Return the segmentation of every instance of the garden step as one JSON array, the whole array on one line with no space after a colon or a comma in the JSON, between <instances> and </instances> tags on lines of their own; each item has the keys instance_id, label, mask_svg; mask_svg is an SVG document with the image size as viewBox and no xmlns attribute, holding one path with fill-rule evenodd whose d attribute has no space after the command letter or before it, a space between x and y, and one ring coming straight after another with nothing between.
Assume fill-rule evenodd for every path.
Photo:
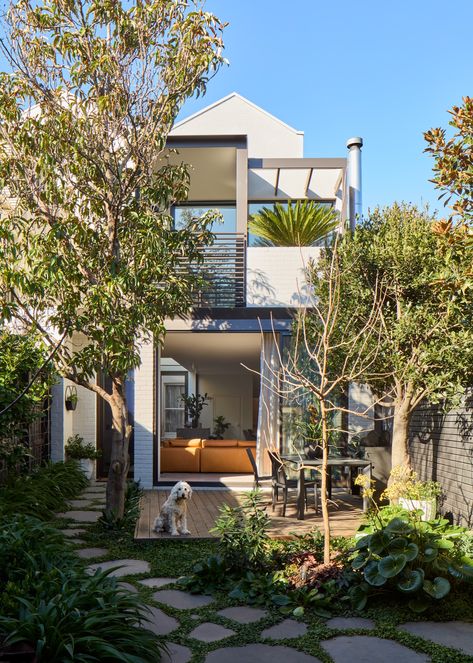
<instances>
[{"instance_id":1,"label":"garden step","mask_svg":"<svg viewBox=\"0 0 473 663\"><path fill-rule=\"evenodd\" d=\"M104 548L96 547L91 547L89 548L83 548L76 551L77 555L82 559L90 559L104 556L108 554L108 550Z\"/></svg>"},{"instance_id":2,"label":"garden step","mask_svg":"<svg viewBox=\"0 0 473 663\"><path fill-rule=\"evenodd\" d=\"M189 633L188 637L207 643L219 641L231 636L236 632L221 625L209 622L204 622L198 626Z\"/></svg>"},{"instance_id":3,"label":"garden step","mask_svg":"<svg viewBox=\"0 0 473 663\"><path fill-rule=\"evenodd\" d=\"M73 510L57 514L57 517L62 518L66 518L74 520L76 522L84 523L85 522L93 523L97 522L101 515L101 511L92 511Z\"/></svg>"},{"instance_id":4,"label":"garden step","mask_svg":"<svg viewBox=\"0 0 473 663\"><path fill-rule=\"evenodd\" d=\"M150 566L148 562L142 560L130 559L118 559L120 560L105 561L92 564L87 567L88 573L93 573L98 569L105 571L113 568L114 570L109 575L112 577L121 577L136 574L149 573L150 569Z\"/></svg>"},{"instance_id":5,"label":"garden step","mask_svg":"<svg viewBox=\"0 0 473 663\"><path fill-rule=\"evenodd\" d=\"M233 647L217 649L209 653L205 659L205 663L306 663L321 663L319 659L312 656L285 646L272 646L260 644L251 644L240 647ZM351 660L348 658L344 663Z\"/></svg>"},{"instance_id":6,"label":"garden step","mask_svg":"<svg viewBox=\"0 0 473 663\"><path fill-rule=\"evenodd\" d=\"M331 619L326 622L327 628L344 630L351 629L375 629L375 624L373 620L365 618L357 617L343 618L345 617L336 617Z\"/></svg>"},{"instance_id":7,"label":"garden step","mask_svg":"<svg viewBox=\"0 0 473 663\"><path fill-rule=\"evenodd\" d=\"M256 622L267 616L267 611L260 609L247 606L240 606L236 607L232 607L226 608L217 612L218 615L242 624L248 624Z\"/></svg>"},{"instance_id":8,"label":"garden step","mask_svg":"<svg viewBox=\"0 0 473 663\"><path fill-rule=\"evenodd\" d=\"M166 635L176 630L180 625L178 621L174 618L169 616L160 609L156 607L148 606L149 610L149 613L147 613L146 620L141 623L142 627L153 632L157 635Z\"/></svg>"},{"instance_id":9,"label":"garden step","mask_svg":"<svg viewBox=\"0 0 473 663\"><path fill-rule=\"evenodd\" d=\"M170 642L166 642L167 652L163 652L160 659L161 663L188 663L192 657L192 651L187 647Z\"/></svg>"},{"instance_id":10,"label":"garden step","mask_svg":"<svg viewBox=\"0 0 473 663\"><path fill-rule=\"evenodd\" d=\"M261 638L267 638L277 640L296 638L300 637L306 634L307 630L307 625L292 619L285 619L285 620L273 626L262 631Z\"/></svg>"},{"instance_id":11,"label":"garden step","mask_svg":"<svg viewBox=\"0 0 473 663\"><path fill-rule=\"evenodd\" d=\"M77 509L81 509L83 508L87 509L92 506L91 500L85 499L74 499L76 500L72 500L68 501L68 506L71 508Z\"/></svg>"},{"instance_id":12,"label":"garden step","mask_svg":"<svg viewBox=\"0 0 473 663\"><path fill-rule=\"evenodd\" d=\"M409 622L399 626L402 630L444 646L454 648L460 650L469 655L473 655L473 623L457 621L445 622L431 622Z\"/></svg>"},{"instance_id":13,"label":"garden step","mask_svg":"<svg viewBox=\"0 0 473 663\"><path fill-rule=\"evenodd\" d=\"M166 585L176 582L177 578L167 577L157 577L155 578L149 578L138 581L143 585L147 587L155 588L159 588Z\"/></svg>"},{"instance_id":14,"label":"garden step","mask_svg":"<svg viewBox=\"0 0 473 663\"><path fill-rule=\"evenodd\" d=\"M329 654L335 663L367 663L385 663L388 661L398 661L404 663L427 663L431 660L427 655L420 653L414 651L405 646L393 641L371 636L339 636L329 640L325 641L321 643L322 648Z\"/></svg>"},{"instance_id":15,"label":"garden step","mask_svg":"<svg viewBox=\"0 0 473 663\"><path fill-rule=\"evenodd\" d=\"M86 529L70 528L68 529L62 529L60 530L63 535L68 538L72 538L86 533Z\"/></svg>"},{"instance_id":16,"label":"garden step","mask_svg":"<svg viewBox=\"0 0 473 663\"><path fill-rule=\"evenodd\" d=\"M178 609L193 609L209 605L214 599L209 596L191 594L177 590L161 590L153 594L153 599L159 602Z\"/></svg>"}]
</instances>

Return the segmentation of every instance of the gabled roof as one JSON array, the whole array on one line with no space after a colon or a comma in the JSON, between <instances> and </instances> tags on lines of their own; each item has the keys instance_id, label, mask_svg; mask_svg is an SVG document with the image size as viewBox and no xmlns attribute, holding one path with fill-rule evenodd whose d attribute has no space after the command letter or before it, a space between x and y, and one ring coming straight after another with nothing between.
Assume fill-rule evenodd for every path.
<instances>
[{"instance_id":1,"label":"gabled roof","mask_svg":"<svg viewBox=\"0 0 473 663\"><path fill-rule=\"evenodd\" d=\"M188 122L227 102L231 99L235 98L243 102L252 108L258 111L267 117L278 123L285 128L298 135L304 135L304 131L299 131L282 121L277 117L271 114L236 92L233 92L228 95L178 122L174 125L173 129L180 128Z\"/></svg>"}]
</instances>

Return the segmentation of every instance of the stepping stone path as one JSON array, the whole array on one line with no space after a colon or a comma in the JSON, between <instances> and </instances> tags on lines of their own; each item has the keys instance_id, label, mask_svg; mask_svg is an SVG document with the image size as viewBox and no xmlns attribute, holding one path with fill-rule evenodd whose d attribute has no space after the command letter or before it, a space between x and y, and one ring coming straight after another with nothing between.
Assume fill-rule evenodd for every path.
<instances>
[{"instance_id":1,"label":"stepping stone path","mask_svg":"<svg viewBox=\"0 0 473 663\"><path fill-rule=\"evenodd\" d=\"M90 511L73 510L58 514L56 515L60 518L68 518L81 523L95 523L99 519L101 515L101 511Z\"/></svg>"},{"instance_id":2,"label":"stepping stone path","mask_svg":"<svg viewBox=\"0 0 473 663\"><path fill-rule=\"evenodd\" d=\"M173 643L166 642L167 652L163 652L161 659L161 663L188 663L192 656L192 651L187 647Z\"/></svg>"},{"instance_id":3,"label":"stepping stone path","mask_svg":"<svg viewBox=\"0 0 473 663\"><path fill-rule=\"evenodd\" d=\"M241 606L237 607L232 607L221 610L217 612L218 615L232 620L241 624L248 624L256 622L260 620L267 615L267 611L260 609L247 606Z\"/></svg>"},{"instance_id":4,"label":"stepping stone path","mask_svg":"<svg viewBox=\"0 0 473 663\"><path fill-rule=\"evenodd\" d=\"M369 636L339 636L329 640L325 641L321 643L322 648L330 655L335 663L367 663L385 663L388 661L398 661L404 663L429 663L431 659L427 655L416 652L403 645L393 641Z\"/></svg>"},{"instance_id":5,"label":"stepping stone path","mask_svg":"<svg viewBox=\"0 0 473 663\"><path fill-rule=\"evenodd\" d=\"M156 607L149 606L150 611L147 613L146 620L142 622L143 628L147 629L158 635L166 635L177 629L179 626L179 622L174 618L169 616L160 609Z\"/></svg>"},{"instance_id":6,"label":"stepping stone path","mask_svg":"<svg viewBox=\"0 0 473 663\"><path fill-rule=\"evenodd\" d=\"M108 554L108 550L103 548L95 547L85 548L77 550L77 555L82 559L89 559L103 556Z\"/></svg>"},{"instance_id":7,"label":"stepping stone path","mask_svg":"<svg viewBox=\"0 0 473 663\"><path fill-rule=\"evenodd\" d=\"M72 538L86 533L86 530L82 529L71 528L69 529L64 529L60 530L63 535L68 538Z\"/></svg>"},{"instance_id":8,"label":"stepping stone path","mask_svg":"<svg viewBox=\"0 0 473 663\"><path fill-rule=\"evenodd\" d=\"M162 577L158 578L150 578L138 581L144 586L153 588L157 588L176 582L177 578Z\"/></svg>"},{"instance_id":9,"label":"stepping stone path","mask_svg":"<svg viewBox=\"0 0 473 663\"><path fill-rule=\"evenodd\" d=\"M307 631L307 625L303 623L290 619L286 619L280 623L262 631L261 638L267 638L277 640L296 638L304 635Z\"/></svg>"},{"instance_id":10,"label":"stepping stone path","mask_svg":"<svg viewBox=\"0 0 473 663\"><path fill-rule=\"evenodd\" d=\"M190 632L188 637L207 643L222 640L235 634L235 631L214 623L206 622L196 627L194 630Z\"/></svg>"},{"instance_id":11,"label":"stepping stone path","mask_svg":"<svg viewBox=\"0 0 473 663\"><path fill-rule=\"evenodd\" d=\"M473 623L457 621L449 622L409 622L402 625L399 628L412 634L441 645L463 651L466 654L473 655Z\"/></svg>"},{"instance_id":12,"label":"stepping stone path","mask_svg":"<svg viewBox=\"0 0 473 663\"><path fill-rule=\"evenodd\" d=\"M214 600L211 596L195 595L177 590L161 590L153 594L153 599L159 602L178 609L194 609L209 605Z\"/></svg>"},{"instance_id":13,"label":"stepping stone path","mask_svg":"<svg viewBox=\"0 0 473 663\"><path fill-rule=\"evenodd\" d=\"M375 624L372 619L354 617L353 618L336 617L331 619L326 622L327 627L334 629L346 630L347 629L375 629Z\"/></svg>"},{"instance_id":14,"label":"stepping stone path","mask_svg":"<svg viewBox=\"0 0 473 663\"><path fill-rule=\"evenodd\" d=\"M291 648L282 646L272 646L260 644L252 644L240 647L232 647L214 650L205 657L205 663L306 663L321 663L319 659ZM344 663L351 660L349 657Z\"/></svg>"},{"instance_id":15,"label":"stepping stone path","mask_svg":"<svg viewBox=\"0 0 473 663\"><path fill-rule=\"evenodd\" d=\"M70 539L70 543L78 546L87 544L86 543L86 541L82 539L78 538L75 538L71 540Z\"/></svg>"},{"instance_id":16,"label":"stepping stone path","mask_svg":"<svg viewBox=\"0 0 473 663\"><path fill-rule=\"evenodd\" d=\"M119 587L128 591L132 593L138 593L138 589L133 585L130 583L125 582L121 582L117 584Z\"/></svg>"},{"instance_id":17,"label":"stepping stone path","mask_svg":"<svg viewBox=\"0 0 473 663\"><path fill-rule=\"evenodd\" d=\"M113 577L119 577L150 572L150 566L148 562L142 560L128 559L120 559L122 560L117 560L94 563L87 567L88 572L92 574L98 569L105 571L113 568L114 570L109 575Z\"/></svg>"}]
</instances>

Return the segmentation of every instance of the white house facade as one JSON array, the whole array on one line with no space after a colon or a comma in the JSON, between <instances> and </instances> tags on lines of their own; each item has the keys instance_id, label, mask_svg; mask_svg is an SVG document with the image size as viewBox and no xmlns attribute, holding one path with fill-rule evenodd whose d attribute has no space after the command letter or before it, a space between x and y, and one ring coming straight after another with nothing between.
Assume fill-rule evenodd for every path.
<instances>
[{"instance_id":1,"label":"white house facade","mask_svg":"<svg viewBox=\"0 0 473 663\"><path fill-rule=\"evenodd\" d=\"M264 450L268 445L287 450L293 442L293 423L298 409L282 401L269 386L268 367L288 345L294 311L306 302L304 266L321 251L317 246L294 247L258 246L248 230L248 216L275 203L309 199L334 208L339 214L341 228L348 220L352 226L361 207L361 139L350 139L346 156L334 158L307 158L303 156L304 135L237 94L232 94L176 124L168 138L169 161L189 163L191 180L188 199L172 209L176 227L189 217L216 208L222 213L223 222L215 228L216 242L206 250L204 266L209 286L200 293L187 320L168 320L162 349L151 343L141 346L141 366L130 378L128 393L133 425L132 474L146 489L183 476L208 485L219 481L223 475L249 473L247 448L251 448L261 472L268 468ZM53 459L62 459L65 440L75 433L102 449L103 457L98 466L98 476L106 476L111 427L107 406L87 390L77 387L77 407L73 412L64 409L65 391L70 385L63 379L53 389L51 441ZM181 395L206 395L198 431L186 430L187 413Z\"/></svg>"}]
</instances>

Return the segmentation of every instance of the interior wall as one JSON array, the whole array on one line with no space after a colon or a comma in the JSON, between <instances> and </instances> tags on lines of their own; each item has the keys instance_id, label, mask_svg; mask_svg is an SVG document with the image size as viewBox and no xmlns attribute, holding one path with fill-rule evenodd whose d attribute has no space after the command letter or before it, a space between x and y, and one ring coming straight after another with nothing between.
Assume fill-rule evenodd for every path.
<instances>
[{"instance_id":1,"label":"interior wall","mask_svg":"<svg viewBox=\"0 0 473 663\"><path fill-rule=\"evenodd\" d=\"M209 427L213 433L213 419L222 414L231 425L224 435L224 439L244 439L243 430L253 428L253 377L251 373L247 372L239 374L198 375L199 394L209 393L210 403L203 409L200 420L203 427Z\"/></svg>"}]
</instances>

